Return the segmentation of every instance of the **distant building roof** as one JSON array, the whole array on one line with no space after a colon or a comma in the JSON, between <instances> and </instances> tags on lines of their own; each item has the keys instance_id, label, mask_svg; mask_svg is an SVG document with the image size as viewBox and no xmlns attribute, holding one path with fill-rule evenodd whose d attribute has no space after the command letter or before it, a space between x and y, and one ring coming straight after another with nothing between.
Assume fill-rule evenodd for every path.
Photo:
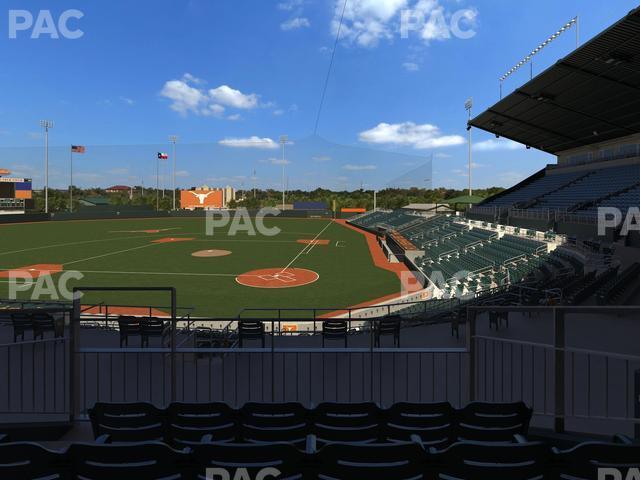
<instances>
[{"instance_id":1,"label":"distant building roof","mask_svg":"<svg viewBox=\"0 0 640 480\"><path fill-rule=\"evenodd\" d=\"M131 187L123 185L116 185L107 188L106 191L129 191Z\"/></svg>"}]
</instances>

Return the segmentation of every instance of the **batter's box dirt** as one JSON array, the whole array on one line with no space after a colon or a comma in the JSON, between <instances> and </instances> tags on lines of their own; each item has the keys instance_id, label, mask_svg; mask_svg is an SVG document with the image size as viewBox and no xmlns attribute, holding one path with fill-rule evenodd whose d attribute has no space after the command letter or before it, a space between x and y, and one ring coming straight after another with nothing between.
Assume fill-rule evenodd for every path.
<instances>
[{"instance_id":1,"label":"batter's box dirt","mask_svg":"<svg viewBox=\"0 0 640 480\"><path fill-rule=\"evenodd\" d=\"M319 275L315 272L310 270L297 268L289 268L285 269L279 268L269 268L250 271L236 277L236 282L242 285L257 288L289 288L307 285L315 282L319 279Z\"/></svg>"}]
</instances>

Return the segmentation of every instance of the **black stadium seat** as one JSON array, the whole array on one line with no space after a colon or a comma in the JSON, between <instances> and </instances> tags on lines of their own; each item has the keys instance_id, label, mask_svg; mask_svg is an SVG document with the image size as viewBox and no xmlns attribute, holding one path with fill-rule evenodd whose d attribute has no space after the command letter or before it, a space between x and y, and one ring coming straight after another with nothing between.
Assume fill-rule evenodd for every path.
<instances>
[{"instance_id":1,"label":"black stadium seat","mask_svg":"<svg viewBox=\"0 0 640 480\"><path fill-rule=\"evenodd\" d=\"M440 451L431 448L429 457L430 469L435 474L430 478L452 480L456 479L465 480L530 480L544 478L550 478L548 474L550 465L551 451L550 447L540 442L507 444L499 445L476 442L458 442L445 449Z\"/></svg>"},{"instance_id":2,"label":"black stadium seat","mask_svg":"<svg viewBox=\"0 0 640 480\"><path fill-rule=\"evenodd\" d=\"M0 478L10 480L36 479L61 480L67 478L68 470L64 461L64 457L61 453L47 449L38 444L23 442L13 443L0 444Z\"/></svg>"},{"instance_id":3,"label":"black stadium seat","mask_svg":"<svg viewBox=\"0 0 640 480\"><path fill-rule=\"evenodd\" d=\"M323 447L318 453L317 467L319 475L315 478L338 480L364 479L371 480L410 480L428 478L424 475L426 455L423 449L419 445L412 443L398 443L396 444L330 444Z\"/></svg>"},{"instance_id":4,"label":"black stadium seat","mask_svg":"<svg viewBox=\"0 0 640 480\"><path fill-rule=\"evenodd\" d=\"M190 455L186 452L175 450L163 443L148 442L144 443L107 445L83 444L72 444L68 451L74 478L86 480L118 480L122 479L141 480L186 480L191 478Z\"/></svg>"},{"instance_id":5,"label":"black stadium seat","mask_svg":"<svg viewBox=\"0 0 640 480\"><path fill-rule=\"evenodd\" d=\"M192 456L196 466L197 474L196 478L200 480L210 480L205 475L206 469L222 469L229 474L230 478L256 478L257 472L262 471L266 475L265 469L271 469L272 474L265 478L276 478L280 480L289 480L302 478L306 467L303 454L293 446L279 443L267 444L256 444L205 443L192 446ZM238 471L244 469L247 475L243 476L243 472Z\"/></svg>"},{"instance_id":6,"label":"black stadium seat","mask_svg":"<svg viewBox=\"0 0 640 480\"><path fill-rule=\"evenodd\" d=\"M314 430L318 443L343 442L353 442L372 443L377 441L380 436L380 430L381 410L373 403L355 403L351 404L333 403L321 403L313 410Z\"/></svg>"},{"instance_id":7,"label":"black stadium seat","mask_svg":"<svg viewBox=\"0 0 640 480\"><path fill-rule=\"evenodd\" d=\"M514 435L527 435L533 409L528 408L523 402L509 403L493 403L473 402L458 411L457 435L460 440L468 440L490 442L512 442Z\"/></svg>"},{"instance_id":8,"label":"black stadium seat","mask_svg":"<svg viewBox=\"0 0 640 480\"><path fill-rule=\"evenodd\" d=\"M415 403L397 403L385 411L386 422L383 435L385 441L410 441L413 436L418 436L425 447L443 448L454 442L456 438L455 418L456 412L448 402L419 404Z\"/></svg>"},{"instance_id":9,"label":"black stadium seat","mask_svg":"<svg viewBox=\"0 0 640 480\"><path fill-rule=\"evenodd\" d=\"M95 439L107 435L109 442L125 442L160 441L164 439L165 431L165 419L162 411L149 403L96 403L89 413Z\"/></svg>"},{"instance_id":10,"label":"black stadium seat","mask_svg":"<svg viewBox=\"0 0 640 480\"><path fill-rule=\"evenodd\" d=\"M618 469L622 474L622 478L627 478L626 471L630 468L640 468L640 445L627 445L599 442L585 442L567 450L554 449L554 458L559 478L577 480L598 480L598 468L611 468Z\"/></svg>"},{"instance_id":11,"label":"black stadium seat","mask_svg":"<svg viewBox=\"0 0 640 480\"><path fill-rule=\"evenodd\" d=\"M166 441L175 448L183 448L199 442L207 434L212 441L218 442L235 441L237 436L237 424L235 411L224 403L171 403L167 409L166 422Z\"/></svg>"},{"instance_id":12,"label":"black stadium seat","mask_svg":"<svg viewBox=\"0 0 640 480\"><path fill-rule=\"evenodd\" d=\"M308 410L298 403L282 403L278 404L260 403L246 403L240 411L241 435L242 441L255 443L274 442L282 442L294 445L301 450L306 448L307 437L311 432L310 416Z\"/></svg>"}]
</instances>

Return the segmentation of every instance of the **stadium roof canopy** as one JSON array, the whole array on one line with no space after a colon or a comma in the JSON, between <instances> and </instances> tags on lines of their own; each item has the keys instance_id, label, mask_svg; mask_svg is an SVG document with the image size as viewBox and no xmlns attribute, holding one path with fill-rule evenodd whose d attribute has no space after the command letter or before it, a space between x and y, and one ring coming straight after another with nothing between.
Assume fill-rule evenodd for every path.
<instances>
[{"instance_id":1,"label":"stadium roof canopy","mask_svg":"<svg viewBox=\"0 0 640 480\"><path fill-rule=\"evenodd\" d=\"M549 153L556 154L561 151L610 140L640 132L640 8L636 8L625 17L583 45L470 121L470 125Z\"/></svg>"}]
</instances>

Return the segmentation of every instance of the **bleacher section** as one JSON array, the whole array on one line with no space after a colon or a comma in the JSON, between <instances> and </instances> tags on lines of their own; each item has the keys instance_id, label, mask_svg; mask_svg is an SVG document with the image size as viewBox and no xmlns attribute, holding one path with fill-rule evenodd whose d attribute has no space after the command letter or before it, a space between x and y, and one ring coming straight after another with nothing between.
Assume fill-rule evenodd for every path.
<instances>
[{"instance_id":1,"label":"bleacher section","mask_svg":"<svg viewBox=\"0 0 640 480\"><path fill-rule=\"evenodd\" d=\"M585 175L585 172L579 173L573 172L571 173L545 174L544 176L529 183L520 188L504 194L500 194L487 200L480 205L484 206L513 206L523 202L528 202L536 198L554 191L570 184Z\"/></svg>"},{"instance_id":2,"label":"bleacher section","mask_svg":"<svg viewBox=\"0 0 640 480\"><path fill-rule=\"evenodd\" d=\"M392 211L371 211L348 222L367 230L376 231L380 228L387 230L400 230L414 224L421 224L425 219L425 217L411 215L401 210L396 210Z\"/></svg>"},{"instance_id":3,"label":"bleacher section","mask_svg":"<svg viewBox=\"0 0 640 480\"><path fill-rule=\"evenodd\" d=\"M623 166L582 170L575 172L562 173L561 168L547 169L544 176L535 179L521 187L493 197L480 204L481 207L510 207L532 211L545 210L568 212L584 215L596 215L598 206L618 207L624 214L630 206L638 206L640 201L640 165L634 164Z\"/></svg>"}]
</instances>

